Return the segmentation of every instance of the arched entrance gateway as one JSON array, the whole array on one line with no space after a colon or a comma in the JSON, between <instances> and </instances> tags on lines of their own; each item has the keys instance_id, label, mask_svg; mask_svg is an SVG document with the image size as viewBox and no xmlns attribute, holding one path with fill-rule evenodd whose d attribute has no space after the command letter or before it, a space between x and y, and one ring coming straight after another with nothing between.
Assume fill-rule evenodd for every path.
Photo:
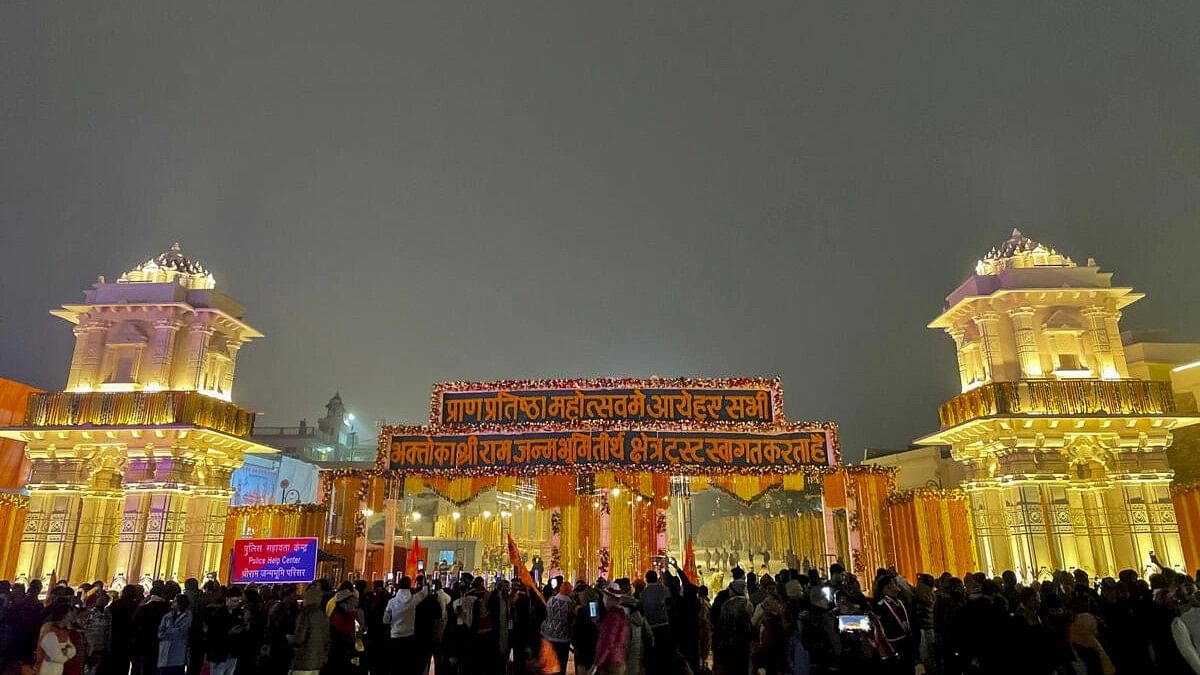
<instances>
[{"instance_id":1,"label":"arched entrance gateway","mask_svg":"<svg viewBox=\"0 0 1200 675\"><path fill-rule=\"evenodd\" d=\"M684 566L688 539L692 539L698 571L725 570L734 562L754 570L806 565L825 568L833 560L846 560L849 544L833 508L823 508L823 477L839 465L837 426L831 422L790 422L784 417L780 381L765 379L598 379L446 383L435 386L429 426L385 426L380 437L378 471L392 476L393 490L381 516L383 534L398 533L393 542L381 541L383 554L416 539L424 564L449 575L454 567L499 574L510 568L506 543L511 535L535 576L564 575L573 580L634 576L673 557ZM405 565L393 554L384 569L402 570Z\"/></svg>"},{"instance_id":2,"label":"arched entrance gateway","mask_svg":"<svg viewBox=\"0 0 1200 675\"><path fill-rule=\"evenodd\" d=\"M709 584L720 586L733 564L759 572L790 567L826 570L835 561L862 575L895 563L901 570L944 569L960 574L975 569L973 537L960 494L925 490L896 494L893 468L841 465L836 423L787 421L783 413L782 388L779 379L668 379L654 378L441 383L434 387L429 425L382 427L375 467L346 466L321 471L321 503L233 507L226 529L226 549L244 537L318 537L323 555L343 563L343 574L379 580L422 571L447 577L459 571L510 576L509 538L535 577L561 574L573 580L633 576L673 558L689 569L688 542L693 542L691 561Z\"/></svg>"}]
</instances>

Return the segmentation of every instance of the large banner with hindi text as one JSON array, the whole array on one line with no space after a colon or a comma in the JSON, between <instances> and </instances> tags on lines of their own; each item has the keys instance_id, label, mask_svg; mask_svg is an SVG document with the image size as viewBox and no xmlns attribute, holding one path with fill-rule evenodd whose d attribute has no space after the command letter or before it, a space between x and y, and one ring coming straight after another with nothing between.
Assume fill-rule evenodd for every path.
<instances>
[{"instance_id":1,"label":"large banner with hindi text","mask_svg":"<svg viewBox=\"0 0 1200 675\"><path fill-rule=\"evenodd\" d=\"M508 433L431 433L418 426L392 432L385 468L401 473L417 475L492 475L532 473L554 469L578 471L665 471L675 474L748 473L788 473L836 465L832 428L787 428L760 432L615 430Z\"/></svg>"},{"instance_id":2,"label":"large banner with hindi text","mask_svg":"<svg viewBox=\"0 0 1200 675\"><path fill-rule=\"evenodd\" d=\"M583 380L568 388L546 387L546 382L522 383L483 383L459 390L450 384L439 386L435 393L431 423L438 426L457 427L599 423L628 426L651 423L668 424L766 425L783 422L781 392L776 380Z\"/></svg>"}]
</instances>

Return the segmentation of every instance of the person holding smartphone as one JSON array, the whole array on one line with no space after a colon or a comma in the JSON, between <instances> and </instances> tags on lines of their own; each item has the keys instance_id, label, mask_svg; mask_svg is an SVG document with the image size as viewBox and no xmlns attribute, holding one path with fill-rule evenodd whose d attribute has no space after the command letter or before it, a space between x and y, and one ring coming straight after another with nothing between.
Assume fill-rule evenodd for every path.
<instances>
[{"instance_id":1,"label":"person holding smartphone","mask_svg":"<svg viewBox=\"0 0 1200 675\"><path fill-rule=\"evenodd\" d=\"M874 586L875 603L873 608L878 620L879 648L888 672L909 673L913 671L916 653L916 645L909 611L900 597L900 586L895 576L889 573L885 573L877 577Z\"/></svg>"}]
</instances>

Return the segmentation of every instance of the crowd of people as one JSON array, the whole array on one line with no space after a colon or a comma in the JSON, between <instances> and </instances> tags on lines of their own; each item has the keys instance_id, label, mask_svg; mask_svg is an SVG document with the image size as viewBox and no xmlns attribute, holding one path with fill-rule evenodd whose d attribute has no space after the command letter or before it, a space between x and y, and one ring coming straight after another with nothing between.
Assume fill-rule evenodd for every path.
<instances>
[{"instance_id":1,"label":"crowd of people","mask_svg":"<svg viewBox=\"0 0 1200 675\"><path fill-rule=\"evenodd\" d=\"M464 574L447 585L436 579L402 577L396 584L320 581L301 589L290 585L222 586L211 580L127 585L115 593L99 582L43 588L36 579L27 586L0 581L0 675L400 675L537 674L660 675L794 675L852 673L960 675L1001 673L1115 675L1152 673L1200 675L1200 595L1192 578L1166 569L1142 579L1132 570L1096 581L1079 569L1026 585L1009 571L994 579L978 573L962 577L921 575L912 581L884 568L867 584L835 564L827 576L793 569L762 575L731 569L729 584L713 593L673 564L639 578L572 582L557 576L542 588Z\"/></svg>"}]
</instances>

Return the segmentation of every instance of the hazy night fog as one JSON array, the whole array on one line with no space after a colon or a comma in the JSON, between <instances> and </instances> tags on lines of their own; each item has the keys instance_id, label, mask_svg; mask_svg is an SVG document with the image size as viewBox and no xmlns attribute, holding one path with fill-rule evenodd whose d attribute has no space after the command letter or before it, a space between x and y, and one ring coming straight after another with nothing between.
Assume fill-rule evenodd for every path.
<instances>
[{"instance_id":1,"label":"hazy night fog","mask_svg":"<svg viewBox=\"0 0 1200 675\"><path fill-rule=\"evenodd\" d=\"M1088 256L1149 297L1125 311L1123 329L1165 329L1168 339L1200 342L1196 257L1200 249L1200 3L853 3L687 3L331 3L272 11L239 3L6 3L0 17L0 376L61 389L71 360L72 330L46 310L77 300L99 274L112 279L176 242L215 273L218 288L248 306L247 321L267 334L241 351L234 401L263 412L263 425L313 421L336 390L360 420L425 421L434 381L581 376L782 376L791 419L834 419L841 424L846 459L857 460L863 447L901 447L937 426L936 406L959 390L952 341L925 326L981 256L1016 228L1084 263Z\"/></svg>"}]
</instances>

